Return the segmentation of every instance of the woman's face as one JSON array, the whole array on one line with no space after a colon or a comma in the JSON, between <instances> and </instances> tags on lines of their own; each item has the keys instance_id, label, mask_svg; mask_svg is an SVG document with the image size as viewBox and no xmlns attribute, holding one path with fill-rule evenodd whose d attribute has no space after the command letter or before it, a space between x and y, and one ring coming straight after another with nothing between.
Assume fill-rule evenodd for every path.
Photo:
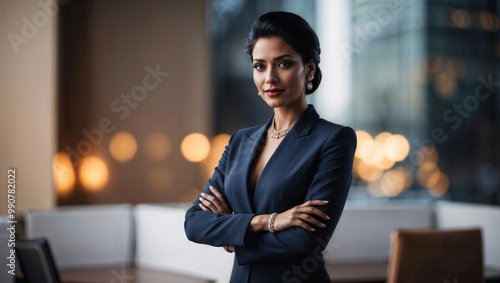
<instances>
[{"instance_id":1,"label":"woman's face","mask_svg":"<svg viewBox=\"0 0 500 283\"><path fill-rule=\"evenodd\" d=\"M305 86L307 79L314 71L314 64L309 64L307 69L302 62L302 57L293 47L277 36L266 38L262 38L258 39L254 46L252 55L254 72L253 73L254 82L265 102L271 107L293 107L293 105L305 103Z\"/></svg>"}]
</instances>

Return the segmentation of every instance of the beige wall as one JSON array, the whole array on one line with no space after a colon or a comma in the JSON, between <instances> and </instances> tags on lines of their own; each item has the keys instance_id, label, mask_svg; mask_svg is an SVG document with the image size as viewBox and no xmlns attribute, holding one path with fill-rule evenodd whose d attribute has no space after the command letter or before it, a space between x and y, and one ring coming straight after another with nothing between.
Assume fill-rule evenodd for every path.
<instances>
[{"instance_id":1,"label":"beige wall","mask_svg":"<svg viewBox=\"0 0 500 283\"><path fill-rule=\"evenodd\" d=\"M105 134L101 143L93 149L92 155L101 156L110 168L110 179L106 187L98 192L85 192L77 179L75 195L60 199L59 204L84 203L123 203L189 201L194 198L207 180L201 167L184 159L179 147L183 137L192 132L200 132L210 137L212 133L211 100L209 77L209 41L205 34L205 0L145 1L89 1L85 7L82 40L85 44L75 52L59 53L57 13L46 12L39 4L50 0L30 1L0 0L0 116L1 122L0 165L0 215L7 214L7 168L17 168L17 207L19 211L32 208L44 208L56 206L58 202L52 179L52 157L58 148L73 147L86 138L81 131L96 129L102 119L109 118L115 127L112 133ZM169 75L125 118L111 108L111 103L120 98L122 93L129 94L134 87L142 84L149 65L153 70L157 66ZM128 131L136 137L139 147L136 156L128 162L120 163L112 159L108 150L110 138L118 131ZM151 161L145 157L143 146L148 134L160 131L170 138L172 150L168 158L162 161ZM148 183L148 174L157 167L168 168L174 184L165 190L153 190ZM69 54L77 64L63 70L72 72L70 81L57 80L59 54ZM25 17L38 30L28 35L27 42L13 47L8 38L10 31L22 37ZM66 128L58 129L58 114L60 112ZM58 104L65 106L69 98L71 107L58 112ZM23 32L33 32L27 26ZM59 83L69 87L60 89Z\"/></svg>"},{"instance_id":2,"label":"beige wall","mask_svg":"<svg viewBox=\"0 0 500 283\"><path fill-rule=\"evenodd\" d=\"M109 170L109 181L103 189L95 191L88 190L77 181L76 188L72 194L60 198L60 204L111 203L130 203L192 201L199 193L206 181L198 164L189 163L181 154L180 145L183 138L192 132L200 132L210 137L212 133L211 98L208 67L209 57L209 41L205 34L205 0L137 1L123 0L101 1L68 2L68 33L61 31L61 38L71 39L60 48L64 53L62 76L64 85L61 95L63 125L61 129L60 149L77 149L79 144L88 143L89 138L81 132L96 130L103 119L112 122L111 132L102 134L102 139L93 145L91 154L103 159ZM110 155L109 146L112 136L121 131L126 131L136 139L138 147L135 156L126 162L118 162ZM169 138L172 148L169 156L163 160L149 160L145 153L144 146L149 135L159 131ZM132 96L136 87L144 85L143 78L149 74L148 67L169 74L137 101ZM124 95L129 97L133 106L128 107L126 102L121 102ZM75 169L78 173L82 167L75 163ZM158 185L151 185L151 179L157 180ZM148 84L157 84L152 78Z\"/></svg>"},{"instance_id":3,"label":"beige wall","mask_svg":"<svg viewBox=\"0 0 500 283\"><path fill-rule=\"evenodd\" d=\"M47 14L39 4L35 1L0 0L0 119L1 123L0 154L0 215L7 215L7 168L16 168L16 207L17 212L30 208L40 207L44 208L54 206L55 202L51 173L51 159L56 147L56 44L57 34L56 30L57 18ZM14 46L9 39L14 33L17 37Z\"/></svg>"}]
</instances>

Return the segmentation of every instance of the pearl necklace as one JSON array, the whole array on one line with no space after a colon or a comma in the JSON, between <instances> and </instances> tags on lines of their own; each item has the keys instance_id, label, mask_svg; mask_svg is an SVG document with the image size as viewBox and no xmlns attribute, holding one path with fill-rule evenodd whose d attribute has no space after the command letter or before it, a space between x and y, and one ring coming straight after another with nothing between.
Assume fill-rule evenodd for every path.
<instances>
[{"instance_id":1,"label":"pearl necklace","mask_svg":"<svg viewBox=\"0 0 500 283\"><path fill-rule=\"evenodd\" d=\"M268 136L275 139L279 139L287 135L293 126L293 125L290 127L286 129L279 131L278 132L275 128L275 117L273 117L273 119L272 123L267 132Z\"/></svg>"}]
</instances>

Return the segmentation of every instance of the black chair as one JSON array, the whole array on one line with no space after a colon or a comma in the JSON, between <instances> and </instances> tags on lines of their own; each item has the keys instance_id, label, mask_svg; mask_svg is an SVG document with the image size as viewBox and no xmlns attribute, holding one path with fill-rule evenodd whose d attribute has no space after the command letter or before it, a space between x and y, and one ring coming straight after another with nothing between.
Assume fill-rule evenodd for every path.
<instances>
[{"instance_id":1,"label":"black chair","mask_svg":"<svg viewBox=\"0 0 500 283\"><path fill-rule=\"evenodd\" d=\"M47 240L43 238L35 239L30 239L30 240L17 237L16 242L16 252L24 278L24 283L61 283L57 268L54 260Z\"/></svg>"}]
</instances>

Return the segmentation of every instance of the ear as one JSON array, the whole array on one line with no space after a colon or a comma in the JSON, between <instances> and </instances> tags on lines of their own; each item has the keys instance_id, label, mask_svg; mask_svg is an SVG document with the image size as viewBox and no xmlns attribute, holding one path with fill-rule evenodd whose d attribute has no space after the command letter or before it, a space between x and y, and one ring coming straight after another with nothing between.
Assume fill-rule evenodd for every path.
<instances>
[{"instance_id":1,"label":"ear","mask_svg":"<svg viewBox=\"0 0 500 283\"><path fill-rule=\"evenodd\" d=\"M306 78L309 78L310 76L315 74L316 70L317 63L316 62L314 59L311 59L307 65L306 68Z\"/></svg>"}]
</instances>

